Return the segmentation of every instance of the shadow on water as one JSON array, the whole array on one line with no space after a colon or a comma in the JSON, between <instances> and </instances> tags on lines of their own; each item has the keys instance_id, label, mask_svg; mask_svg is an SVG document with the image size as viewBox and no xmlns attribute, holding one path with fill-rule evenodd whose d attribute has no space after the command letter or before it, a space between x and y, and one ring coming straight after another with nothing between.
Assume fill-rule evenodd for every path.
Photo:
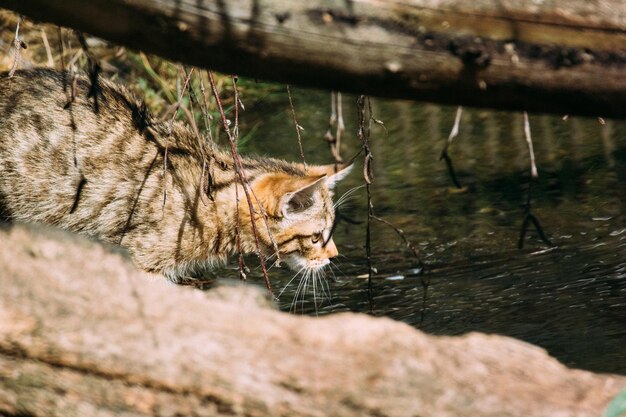
<instances>
[{"instance_id":1,"label":"shadow on water","mask_svg":"<svg viewBox=\"0 0 626 417\"><path fill-rule=\"evenodd\" d=\"M596 371L626 374L626 224L622 202L626 199L626 122L608 122L603 125L598 120L529 115L540 177L532 190L532 208L556 248L545 247L533 229L527 233L525 250L516 250L529 180L529 164L521 114L464 109L459 135L449 150L463 189L453 187L444 163L437 158L452 126L456 109L408 102L374 100L374 116L385 123L386 131L374 126L371 140L374 163L373 203L376 213L400 227L419 250L428 269L424 275L417 274L417 262L392 230L376 222L373 227L374 249L373 314L398 319L432 334L453 335L474 331L507 335L541 346L567 365ZM328 298L317 285L315 297L310 283L304 296L296 297L297 283L287 286L280 299L281 309L320 315L341 311L369 312L363 226L341 224L334 235L342 255L328 274ZM286 94L276 93L257 103L248 103L244 121L250 126L259 126L245 151L299 160L299 152ZM303 144L308 163L329 163L332 158L322 138L328 126L330 94L300 89L293 92L294 104L304 129ZM353 155L360 146L356 137L356 98L344 98L346 122L343 156ZM365 192L360 189L342 210L351 217L362 220L366 217ZM273 269L271 279L280 292L293 276L287 271ZM338 189L338 195L362 183L358 170ZM253 270L251 274L262 286L261 273ZM424 279L430 283L424 300Z\"/></svg>"}]
</instances>

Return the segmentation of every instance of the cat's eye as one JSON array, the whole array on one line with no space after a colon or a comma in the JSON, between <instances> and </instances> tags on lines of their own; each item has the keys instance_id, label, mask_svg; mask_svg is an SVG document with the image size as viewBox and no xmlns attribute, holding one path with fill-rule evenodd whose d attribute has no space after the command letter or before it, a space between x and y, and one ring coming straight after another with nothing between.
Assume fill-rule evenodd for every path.
<instances>
[{"instance_id":1,"label":"cat's eye","mask_svg":"<svg viewBox=\"0 0 626 417\"><path fill-rule=\"evenodd\" d=\"M316 233L312 235L311 238L312 243L315 244L319 242L322 238L322 233Z\"/></svg>"}]
</instances>

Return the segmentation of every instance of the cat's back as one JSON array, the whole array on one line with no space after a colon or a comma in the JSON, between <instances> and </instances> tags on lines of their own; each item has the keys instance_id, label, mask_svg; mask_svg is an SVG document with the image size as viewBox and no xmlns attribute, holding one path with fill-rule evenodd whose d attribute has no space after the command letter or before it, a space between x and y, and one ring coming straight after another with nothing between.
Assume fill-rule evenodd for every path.
<instances>
[{"instance_id":1,"label":"cat's back","mask_svg":"<svg viewBox=\"0 0 626 417\"><path fill-rule=\"evenodd\" d=\"M20 105L32 103L33 104L38 101L49 100L56 93L62 94L65 81L66 73L42 68L37 69L25 70L17 70L12 77L6 72L0 73L0 108L4 111L10 111Z\"/></svg>"},{"instance_id":2,"label":"cat's back","mask_svg":"<svg viewBox=\"0 0 626 417\"><path fill-rule=\"evenodd\" d=\"M144 137L137 125L137 114L141 113L141 107L129 92L102 78L94 85L86 76L73 76L69 73L43 69L17 71L12 78L6 73L0 75L0 209L14 218L62 225L74 229L90 228L90 221L105 204L105 200L127 200L130 191L123 186L129 181L134 181L136 174L129 166L139 170L145 168L146 150L152 146ZM110 217L115 217L113 210Z\"/></svg>"},{"instance_id":3,"label":"cat's back","mask_svg":"<svg viewBox=\"0 0 626 417\"><path fill-rule=\"evenodd\" d=\"M12 78L6 73L0 74L0 149L9 150L18 144L18 135L14 133L28 129L36 129L39 135L45 135L47 130L54 125L53 121L59 117L63 106L61 102L63 91L62 73L45 70L34 70L30 71L17 71Z\"/></svg>"},{"instance_id":4,"label":"cat's back","mask_svg":"<svg viewBox=\"0 0 626 417\"><path fill-rule=\"evenodd\" d=\"M89 146L105 138L102 134L111 134L115 129L132 125L133 109L137 107L131 95L121 88L100 78L95 88L86 76L73 76L69 73L46 69L19 70L10 78L7 73L0 74L0 149L4 150L5 154L27 149L40 148L49 152L53 157L55 153L66 151L70 141L73 148L83 138Z\"/></svg>"}]
</instances>

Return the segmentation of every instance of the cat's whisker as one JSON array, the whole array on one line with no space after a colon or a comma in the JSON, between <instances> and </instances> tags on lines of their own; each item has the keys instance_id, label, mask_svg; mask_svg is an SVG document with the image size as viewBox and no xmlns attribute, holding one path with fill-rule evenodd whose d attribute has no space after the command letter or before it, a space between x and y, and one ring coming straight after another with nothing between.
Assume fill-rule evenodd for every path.
<instances>
[{"instance_id":1,"label":"cat's whisker","mask_svg":"<svg viewBox=\"0 0 626 417\"><path fill-rule=\"evenodd\" d=\"M337 201L334 205L335 208L339 206L344 201L353 194L360 188L363 188L364 185L360 185L358 186L353 188L345 192L342 196L337 199Z\"/></svg>"},{"instance_id":2,"label":"cat's whisker","mask_svg":"<svg viewBox=\"0 0 626 417\"><path fill-rule=\"evenodd\" d=\"M296 278L301 277L291 302L289 312L297 312L299 303L301 311L304 314L307 295L310 288L313 293L313 303L316 316L319 308L322 305L325 299L331 300L329 283L326 277L326 272L324 268L304 266L295 274L277 296L280 297L286 289Z\"/></svg>"},{"instance_id":3,"label":"cat's whisker","mask_svg":"<svg viewBox=\"0 0 626 417\"><path fill-rule=\"evenodd\" d=\"M273 254L269 256L264 258L265 265L269 265L269 267L267 267L267 272L269 272L276 266L277 266L276 262L272 262L276 256L276 254ZM262 269L262 265L260 264L255 267L255 271L258 271Z\"/></svg>"},{"instance_id":4,"label":"cat's whisker","mask_svg":"<svg viewBox=\"0 0 626 417\"><path fill-rule=\"evenodd\" d=\"M314 270L312 275L313 275L312 283L313 293L314 307L316 317L318 315L318 311L317 306L318 308L317 299L317 289L318 271Z\"/></svg>"},{"instance_id":5,"label":"cat's whisker","mask_svg":"<svg viewBox=\"0 0 626 417\"><path fill-rule=\"evenodd\" d=\"M299 283L298 282L298 287L297 287L291 304L290 311L296 312L297 308L297 304L298 298L301 292L304 288L305 283L307 282L310 271L308 268L304 267L303 270L304 271L303 276Z\"/></svg>"},{"instance_id":6,"label":"cat's whisker","mask_svg":"<svg viewBox=\"0 0 626 417\"><path fill-rule=\"evenodd\" d=\"M297 298L299 293L300 287L303 281L304 277L298 282L298 286L296 289L293 297L290 304L289 312L295 314L296 310L296 306Z\"/></svg>"},{"instance_id":7,"label":"cat's whisker","mask_svg":"<svg viewBox=\"0 0 626 417\"><path fill-rule=\"evenodd\" d=\"M341 273L345 278L349 278L348 277L341 269L336 262L332 261L331 262L331 266L332 266L337 269L337 271ZM336 274L335 277L336 279Z\"/></svg>"},{"instance_id":8,"label":"cat's whisker","mask_svg":"<svg viewBox=\"0 0 626 417\"><path fill-rule=\"evenodd\" d=\"M356 191L365 186L365 184L358 186L351 189L345 192L337 201L333 206L335 209L341 205L346 199L356 192Z\"/></svg>"},{"instance_id":9,"label":"cat's whisker","mask_svg":"<svg viewBox=\"0 0 626 417\"><path fill-rule=\"evenodd\" d=\"M289 286L294 280L297 277L304 271L305 267L302 267L299 271L294 274L294 275L283 288L278 295L277 298L280 298L283 293Z\"/></svg>"},{"instance_id":10,"label":"cat's whisker","mask_svg":"<svg viewBox=\"0 0 626 417\"><path fill-rule=\"evenodd\" d=\"M336 277L332 269L332 260L330 260L329 269L321 269L319 272L320 287L322 292L322 300L321 304L323 304L324 297L328 302L332 304L332 299L330 286L327 270L332 274L334 280L336 281Z\"/></svg>"},{"instance_id":11,"label":"cat's whisker","mask_svg":"<svg viewBox=\"0 0 626 417\"><path fill-rule=\"evenodd\" d=\"M320 294L321 298L320 302L320 306L323 305L324 300L326 299L331 302L330 292L330 288L328 282L326 278L326 273L324 269L320 269L317 274L317 279L319 282L319 287L321 292Z\"/></svg>"},{"instance_id":12,"label":"cat's whisker","mask_svg":"<svg viewBox=\"0 0 626 417\"><path fill-rule=\"evenodd\" d=\"M338 202L333 205L334 209L337 210L340 208L342 208L352 201L354 201L357 197L356 195L352 195Z\"/></svg>"},{"instance_id":13,"label":"cat's whisker","mask_svg":"<svg viewBox=\"0 0 626 417\"><path fill-rule=\"evenodd\" d=\"M334 281L337 281L337 277L334 270L332 269L334 268L338 269L341 272L339 268L335 262L331 261L329 265L329 269L328 269L332 275Z\"/></svg>"},{"instance_id":14,"label":"cat's whisker","mask_svg":"<svg viewBox=\"0 0 626 417\"><path fill-rule=\"evenodd\" d=\"M304 308L306 296L310 282L311 282L313 274L313 270L309 268L307 271L307 276L305 281L303 290L301 294L301 311L303 315L304 313Z\"/></svg>"},{"instance_id":15,"label":"cat's whisker","mask_svg":"<svg viewBox=\"0 0 626 417\"><path fill-rule=\"evenodd\" d=\"M267 268L267 270L268 272L272 270L273 268L277 266L277 262L272 262L272 256L271 256L266 259L266 264L270 264L269 268ZM271 265L270 263L271 262ZM260 268L260 265L259 266Z\"/></svg>"},{"instance_id":16,"label":"cat's whisker","mask_svg":"<svg viewBox=\"0 0 626 417\"><path fill-rule=\"evenodd\" d=\"M300 301L301 307L301 313L304 314L305 310L305 306L306 296L309 290L309 287L311 283L313 276L313 272L310 268L308 271L307 278L304 284L303 290L301 293Z\"/></svg>"},{"instance_id":17,"label":"cat's whisker","mask_svg":"<svg viewBox=\"0 0 626 417\"><path fill-rule=\"evenodd\" d=\"M322 288L323 295L328 299L329 303L332 303L332 300L330 286L329 281L327 277L326 271L322 271L322 275L320 280Z\"/></svg>"},{"instance_id":18,"label":"cat's whisker","mask_svg":"<svg viewBox=\"0 0 626 417\"><path fill-rule=\"evenodd\" d=\"M329 271L332 276L333 281L337 281L337 278L335 273L332 268L333 267L329 267Z\"/></svg>"},{"instance_id":19,"label":"cat's whisker","mask_svg":"<svg viewBox=\"0 0 626 417\"><path fill-rule=\"evenodd\" d=\"M263 259L266 264L270 262L275 256L275 254L271 254L273 255L266 256L265 255ZM255 267L255 270L257 270L261 269L261 265L259 265Z\"/></svg>"},{"instance_id":20,"label":"cat's whisker","mask_svg":"<svg viewBox=\"0 0 626 417\"><path fill-rule=\"evenodd\" d=\"M320 307L324 304L324 300L329 298L325 288L324 287L324 283L326 280L325 275L326 277L326 275L323 269L319 269L317 273L318 286L320 293L319 291L320 299Z\"/></svg>"}]
</instances>

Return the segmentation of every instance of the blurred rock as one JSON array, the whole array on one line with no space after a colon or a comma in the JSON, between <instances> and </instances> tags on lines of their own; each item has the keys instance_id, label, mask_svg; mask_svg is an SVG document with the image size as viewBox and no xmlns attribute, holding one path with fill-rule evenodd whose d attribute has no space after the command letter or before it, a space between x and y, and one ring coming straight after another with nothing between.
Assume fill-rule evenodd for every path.
<instances>
[{"instance_id":1,"label":"blurred rock","mask_svg":"<svg viewBox=\"0 0 626 417\"><path fill-rule=\"evenodd\" d=\"M434 337L392 320L357 314L340 314L319 318L291 316L271 309L263 294L254 288L227 286L207 293L167 283L163 277L138 272L117 250L58 231L18 225L0 228L0 415L17 416L369 416L476 416L600 416L611 398L626 386L626 377L596 374L567 368L538 348L507 337L472 333L461 337Z\"/></svg>"}]
</instances>

